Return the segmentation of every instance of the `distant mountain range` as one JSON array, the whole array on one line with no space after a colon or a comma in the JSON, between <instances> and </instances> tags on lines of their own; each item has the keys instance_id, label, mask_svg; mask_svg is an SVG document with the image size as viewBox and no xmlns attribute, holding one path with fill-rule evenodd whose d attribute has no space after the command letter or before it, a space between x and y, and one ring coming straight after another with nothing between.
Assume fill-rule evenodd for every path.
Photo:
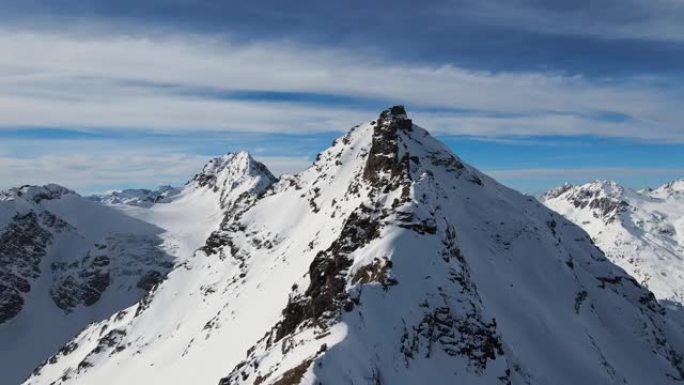
<instances>
[{"instance_id":1,"label":"distant mountain range","mask_svg":"<svg viewBox=\"0 0 684 385\"><path fill-rule=\"evenodd\" d=\"M145 189L127 189L119 191L113 191L103 194L90 195L88 198L94 201L109 205L116 204L125 204L141 206L150 206L155 203L166 203L170 202L171 198L180 193L180 189L169 186L161 186L153 190Z\"/></svg>"},{"instance_id":2,"label":"distant mountain range","mask_svg":"<svg viewBox=\"0 0 684 385\"><path fill-rule=\"evenodd\" d=\"M541 199L547 206L563 215L584 229L612 262L621 267L656 295L660 299L684 303L684 180L678 180L654 189L635 191L611 181L597 181L582 185L565 185L550 191Z\"/></svg>"}]
</instances>

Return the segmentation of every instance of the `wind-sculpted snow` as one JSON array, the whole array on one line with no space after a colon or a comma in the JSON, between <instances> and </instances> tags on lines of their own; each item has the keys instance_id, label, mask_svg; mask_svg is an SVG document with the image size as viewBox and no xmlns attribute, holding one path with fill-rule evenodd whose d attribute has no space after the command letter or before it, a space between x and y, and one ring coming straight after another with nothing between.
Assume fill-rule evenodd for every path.
<instances>
[{"instance_id":1,"label":"wind-sculpted snow","mask_svg":"<svg viewBox=\"0 0 684 385\"><path fill-rule=\"evenodd\" d=\"M580 226L591 235L592 239L606 254L611 261L624 269L642 285L650 289L660 299L684 303L684 220L684 182L674 181L658 188L636 192L612 182L595 182L577 186L564 185L546 194L543 199L544 203Z\"/></svg>"},{"instance_id":2,"label":"wind-sculpted snow","mask_svg":"<svg viewBox=\"0 0 684 385\"><path fill-rule=\"evenodd\" d=\"M246 194L221 193L227 186L210 165L189 184L198 187L193 194L216 194L232 203L202 247L135 305L87 328L35 371L26 384L101 384L124 383L204 384L540 384L672 384L681 382L684 339L680 315L658 304L652 294L605 258L581 229L532 199L502 186L466 164L409 119L401 106L383 112L377 121L357 126L319 155L310 169Z\"/></svg>"}]
</instances>

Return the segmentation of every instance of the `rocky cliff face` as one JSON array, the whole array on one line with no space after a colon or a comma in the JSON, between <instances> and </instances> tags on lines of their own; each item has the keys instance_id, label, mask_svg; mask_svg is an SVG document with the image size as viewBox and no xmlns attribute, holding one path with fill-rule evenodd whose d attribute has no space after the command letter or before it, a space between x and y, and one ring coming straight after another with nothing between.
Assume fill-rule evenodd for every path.
<instances>
[{"instance_id":1,"label":"rocky cliff face","mask_svg":"<svg viewBox=\"0 0 684 385\"><path fill-rule=\"evenodd\" d=\"M31 288L30 280L40 277L40 265L42 258L46 255L48 247L52 240L52 233L44 228L39 217L33 211L26 214L16 214L0 236L0 324L4 323L17 315L23 307L25 294L29 292Z\"/></svg>"},{"instance_id":2,"label":"rocky cliff face","mask_svg":"<svg viewBox=\"0 0 684 385\"><path fill-rule=\"evenodd\" d=\"M536 201L507 188L468 165L408 118L403 107L392 107L373 122L355 127L320 155L309 170L265 186L258 194L227 193L229 205L218 227L201 247L137 304L87 328L33 373L26 384L99 383L304 384L395 383L478 384L677 383L683 381L684 336L680 314L658 304L653 295L618 267L612 264L581 229ZM218 193L227 185L209 167L190 183ZM592 196L586 206L605 216L618 209Z\"/></svg>"}]
</instances>

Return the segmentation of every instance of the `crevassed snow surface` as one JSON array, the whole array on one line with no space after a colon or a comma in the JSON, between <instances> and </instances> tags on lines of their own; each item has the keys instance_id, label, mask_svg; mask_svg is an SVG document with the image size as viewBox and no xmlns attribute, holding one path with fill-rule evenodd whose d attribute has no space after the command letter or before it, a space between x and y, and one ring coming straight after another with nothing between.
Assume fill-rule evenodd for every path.
<instances>
[{"instance_id":1,"label":"crevassed snow surface","mask_svg":"<svg viewBox=\"0 0 684 385\"><path fill-rule=\"evenodd\" d=\"M274 183L263 196L244 196L234 199L218 229L209 236L204 246L172 271L164 282L137 304L87 328L29 378L26 384L146 384L368 384L673 384L682 381L683 333L679 315L657 303L652 295L607 259L582 230L536 201L503 186L469 166L407 118L402 107L386 110L377 121L356 127L321 154L310 169ZM211 186L220 178L198 176L195 182Z\"/></svg>"},{"instance_id":2,"label":"crevassed snow surface","mask_svg":"<svg viewBox=\"0 0 684 385\"><path fill-rule=\"evenodd\" d=\"M652 189L637 192L611 181L599 181L577 186L565 185L549 192L543 198L544 203L580 226L591 235L592 239L606 254L610 260L627 271L644 286L648 288L660 299L684 303L684 180L680 180Z\"/></svg>"}]
</instances>

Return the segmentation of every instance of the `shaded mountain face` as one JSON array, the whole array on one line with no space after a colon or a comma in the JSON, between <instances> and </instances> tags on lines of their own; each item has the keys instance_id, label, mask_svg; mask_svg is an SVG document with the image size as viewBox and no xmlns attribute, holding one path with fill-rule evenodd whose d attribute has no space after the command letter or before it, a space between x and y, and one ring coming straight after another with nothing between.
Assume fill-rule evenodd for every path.
<instances>
[{"instance_id":1,"label":"shaded mountain face","mask_svg":"<svg viewBox=\"0 0 684 385\"><path fill-rule=\"evenodd\" d=\"M71 339L88 324L106 319L118 311L133 305L163 280L176 264L182 264L194 250L201 246L211 232L217 229L231 194L248 195L262 193L275 178L269 172L257 173L264 167L250 157L236 154L226 154L221 165L211 168L214 176L228 186L201 186L191 181L183 189L131 190L96 198L85 198L59 185L25 186L0 193L0 347L0 368L2 383L15 384L26 378L33 369Z\"/></svg>"},{"instance_id":2,"label":"shaded mountain face","mask_svg":"<svg viewBox=\"0 0 684 385\"><path fill-rule=\"evenodd\" d=\"M606 254L611 261L624 269L644 286L648 288L660 299L674 301L680 303L684 303L684 242L684 182L676 181L657 188L644 190L637 192L624 187L614 182L597 181L577 186L564 185L547 193L542 199L547 206L565 216L588 232L594 241Z\"/></svg>"},{"instance_id":3,"label":"shaded mountain face","mask_svg":"<svg viewBox=\"0 0 684 385\"><path fill-rule=\"evenodd\" d=\"M0 288L0 323L9 321L20 313L27 299L32 294L32 285L40 286L43 277L49 281L48 295L54 304L66 313L70 313L80 306L93 306L119 276L130 276L139 281L130 284L142 288L149 286L148 276L160 276L171 268L172 264L163 254L154 252L156 244L155 235L161 230L137 221L112 210L93 204L72 191L57 185L26 186L4 192L0 201L2 229L0 233L0 274L3 278ZM138 266L117 266L122 257L121 248L134 250L137 246L141 252L126 262L142 264Z\"/></svg>"},{"instance_id":4,"label":"shaded mountain face","mask_svg":"<svg viewBox=\"0 0 684 385\"><path fill-rule=\"evenodd\" d=\"M229 194L231 205L202 247L180 264L140 302L88 327L35 371L26 384L136 383L195 384L454 384L577 384L581 383L670 384L682 382L684 339L680 314L659 305L652 294L608 260L581 229L533 199L506 188L465 163L408 118L402 106L384 111L376 121L354 127L319 156L311 168L295 176L281 178L260 195ZM226 186L208 169L190 182L200 186Z\"/></svg>"},{"instance_id":5,"label":"shaded mountain face","mask_svg":"<svg viewBox=\"0 0 684 385\"><path fill-rule=\"evenodd\" d=\"M136 303L151 286L160 281L174 265L169 255L159 248L161 229L90 201L63 187L56 185L17 187L0 194L0 346L0 370L5 383L17 383L29 373L32 368L54 352L77 332L91 322L106 318L119 309Z\"/></svg>"}]
</instances>

